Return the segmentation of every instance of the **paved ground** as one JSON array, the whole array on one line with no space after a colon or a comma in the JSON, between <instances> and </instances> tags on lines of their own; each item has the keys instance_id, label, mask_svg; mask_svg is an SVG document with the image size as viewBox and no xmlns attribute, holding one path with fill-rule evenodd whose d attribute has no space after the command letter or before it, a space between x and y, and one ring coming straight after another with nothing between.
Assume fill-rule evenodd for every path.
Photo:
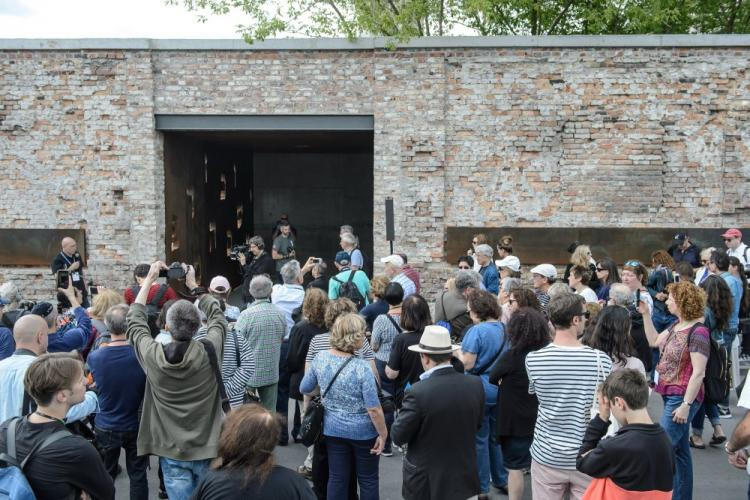
<instances>
[{"instance_id":1,"label":"paved ground","mask_svg":"<svg viewBox=\"0 0 750 500\"><path fill-rule=\"evenodd\" d=\"M728 465L723 448L708 448L704 450L693 449L694 481L694 499L699 500L740 499L746 497L748 478L744 473ZM393 500L400 499L401 477L401 457L397 452L391 457L382 457L380 464L380 492L382 500ZM306 451L302 445L291 444L287 447L277 447L276 456L279 464L295 469L304 459ZM127 474L123 472L116 481L117 500L129 499ZM743 413L733 406L733 419L723 420L725 434L730 435ZM156 459L152 458L153 469L149 473L150 498L156 498L158 483L156 472ZM662 410L661 399L655 393L650 399L649 410L653 417L660 417ZM707 442L710 438L710 426L707 421L703 436ZM526 475L527 486L525 498L531 499L529 479ZM507 498L497 493L493 493L490 498ZM124 470L124 454L121 461Z\"/></svg>"}]
</instances>

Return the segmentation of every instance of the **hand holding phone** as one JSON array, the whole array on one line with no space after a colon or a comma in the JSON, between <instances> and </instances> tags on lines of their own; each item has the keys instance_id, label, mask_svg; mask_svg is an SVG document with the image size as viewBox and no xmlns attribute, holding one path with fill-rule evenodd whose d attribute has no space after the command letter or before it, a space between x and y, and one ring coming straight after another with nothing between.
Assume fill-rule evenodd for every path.
<instances>
[{"instance_id":1,"label":"hand holding phone","mask_svg":"<svg viewBox=\"0 0 750 500\"><path fill-rule=\"evenodd\" d=\"M60 270L56 272L57 288L61 288L64 289L68 288L69 284L69 280L70 276L69 271L65 270Z\"/></svg>"}]
</instances>

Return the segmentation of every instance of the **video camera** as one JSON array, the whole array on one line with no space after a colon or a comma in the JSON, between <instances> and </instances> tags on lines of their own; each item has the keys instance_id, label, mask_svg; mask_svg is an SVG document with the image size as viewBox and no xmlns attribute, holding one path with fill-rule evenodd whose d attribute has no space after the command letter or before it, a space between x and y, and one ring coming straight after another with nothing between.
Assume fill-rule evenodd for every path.
<instances>
[{"instance_id":1,"label":"video camera","mask_svg":"<svg viewBox=\"0 0 750 500\"><path fill-rule=\"evenodd\" d=\"M234 261L239 260L239 254L241 253L247 255L249 252L249 246L243 245L234 244L231 249L230 253L229 258Z\"/></svg>"},{"instance_id":2,"label":"video camera","mask_svg":"<svg viewBox=\"0 0 750 500\"><path fill-rule=\"evenodd\" d=\"M177 262L173 262L166 270L162 269L159 274L159 278L166 278L169 280L175 280L184 281L186 277L186 272L184 268L182 263Z\"/></svg>"}]
</instances>

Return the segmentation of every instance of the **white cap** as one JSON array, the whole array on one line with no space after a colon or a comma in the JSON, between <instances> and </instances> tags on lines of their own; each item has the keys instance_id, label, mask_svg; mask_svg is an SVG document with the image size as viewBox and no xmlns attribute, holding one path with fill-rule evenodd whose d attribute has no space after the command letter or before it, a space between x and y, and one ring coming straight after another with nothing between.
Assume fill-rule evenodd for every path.
<instances>
[{"instance_id":1,"label":"white cap","mask_svg":"<svg viewBox=\"0 0 750 500\"><path fill-rule=\"evenodd\" d=\"M381 263L391 263L396 266L401 268L404 264L403 258L401 256L397 255L394 254L380 259Z\"/></svg>"},{"instance_id":2,"label":"white cap","mask_svg":"<svg viewBox=\"0 0 750 500\"><path fill-rule=\"evenodd\" d=\"M557 272L555 266L548 264L540 264L530 270L530 273L534 274L538 274L547 278L554 280L557 276Z\"/></svg>"},{"instance_id":3,"label":"white cap","mask_svg":"<svg viewBox=\"0 0 750 500\"><path fill-rule=\"evenodd\" d=\"M231 288L229 281L223 276L215 276L211 281L209 286L209 290L218 293L224 293L228 292Z\"/></svg>"},{"instance_id":4,"label":"white cap","mask_svg":"<svg viewBox=\"0 0 750 500\"><path fill-rule=\"evenodd\" d=\"M505 267L510 269L515 272L520 272L520 261L517 256L510 255L500 260L495 261L497 267L500 268Z\"/></svg>"}]
</instances>

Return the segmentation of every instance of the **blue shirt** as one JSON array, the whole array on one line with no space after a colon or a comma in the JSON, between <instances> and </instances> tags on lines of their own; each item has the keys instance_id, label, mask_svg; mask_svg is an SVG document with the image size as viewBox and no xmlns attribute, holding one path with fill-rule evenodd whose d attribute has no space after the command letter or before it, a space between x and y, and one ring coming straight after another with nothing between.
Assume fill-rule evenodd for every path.
<instances>
[{"instance_id":1,"label":"blue shirt","mask_svg":"<svg viewBox=\"0 0 750 500\"><path fill-rule=\"evenodd\" d=\"M103 429L120 432L137 431L139 424L138 411L144 396L146 376L137 360L133 347L129 345L105 345L89 354L87 361L90 368L99 393L100 411L96 418L96 426Z\"/></svg>"},{"instance_id":2,"label":"blue shirt","mask_svg":"<svg viewBox=\"0 0 750 500\"><path fill-rule=\"evenodd\" d=\"M482 283L487 291L495 295L499 294L499 276L498 271L494 263L490 262L487 266L480 268L479 272L483 279Z\"/></svg>"},{"instance_id":3,"label":"blue shirt","mask_svg":"<svg viewBox=\"0 0 750 500\"><path fill-rule=\"evenodd\" d=\"M75 322L76 326L71 328L67 327L48 335L48 347L47 351L50 353L59 352L69 352L75 350L81 351L86 346L93 331L91 320L84 309L81 307L74 308Z\"/></svg>"},{"instance_id":4,"label":"blue shirt","mask_svg":"<svg viewBox=\"0 0 750 500\"><path fill-rule=\"evenodd\" d=\"M14 352L16 348L14 339L12 333L10 329L4 327L0 327L0 360L6 359L11 356Z\"/></svg>"},{"instance_id":5,"label":"blue shirt","mask_svg":"<svg viewBox=\"0 0 750 500\"><path fill-rule=\"evenodd\" d=\"M729 321L729 329L738 329L739 325L739 312L741 299L743 294L741 281L726 271L721 274L721 276L725 281L730 289L732 296L732 312Z\"/></svg>"},{"instance_id":6,"label":"blue shirt","mask_svg":"<svg viewBox=\"0 0 750 500\"><path fill-rule=\"evenodd\" d=\"M323 401L324 409L323 435L358 440L370 439L378 435L367 410L369 408L375 408L380 406L375 378L368 362L354 357L341 372ZM301 393L309 393L319 385L322 394L326 391L337 370L348 358L334 355L327 351L322 351L317 354L313 360L309 371L305 375L300 386Z\"/></svg>"},{"instance_id":7,"label":"blue shirt","mask_svg":"<svg viewBox=\"0 0 750 500\"><path fill-rule=\"evenodd\" d=\"M480 376L485 390L485 405L494 406L497 400L498 386L489 383L489 375L495 362L498 359L502 345L503 352L509 348L507 342L503 345L505 338L504 325L498 321L478 323L469 329L462 340L461 347L462 351L467 353L476 354L476 360L474 366L467 373Z\"/></svg>"},{"instance_id":8,"label":"blue shirt","mask_svg":"<svg viewBox=\"0 0 750 500\"><path fill-rule=\"evenodd\" d=\"M376 318L382 314L386 314L389 309L389 304L383 299L379 299L364 307L360 312L360 313L364 318L367 324L368 331L372 331L373 325Z\"/></svg>"}]
</instances>

